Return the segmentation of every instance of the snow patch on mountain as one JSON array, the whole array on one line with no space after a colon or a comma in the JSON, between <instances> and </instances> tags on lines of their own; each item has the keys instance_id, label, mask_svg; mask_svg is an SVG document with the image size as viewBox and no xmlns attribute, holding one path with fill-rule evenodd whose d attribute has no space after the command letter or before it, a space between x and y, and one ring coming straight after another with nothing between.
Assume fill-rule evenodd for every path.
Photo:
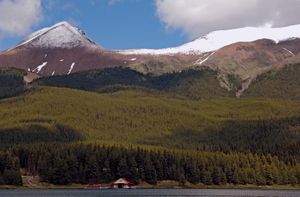
<instances>
[{"instance_id":1,"label":"snow patch on mountain","mask_svg":"<svg viewBox=\"0 0 300 197\"><path fill-rule=\"evenodd\" d=\"M205 63L209 58L215 54L215 52L212 53L206 56L205 56L204 60L203 58L201 58L195 62L195 65L201 65Z\"/></svg>"},{"instance_id":2,"label":"snow patch on mountain","mask_svg":"<svg viewBox=\"0 0 300 197\"><path fill-rule=\"evenodd\" d=\"M87 47L96 46L96 44L91 40L87 37L86 38L85 33L78 28L71 25L67 22L61 22L51 27L42 29L32 34L24 41L20 43L17 47L26 45L27 46L37 48L66 48L83 47Z\"/></svg>"},{"instance_id":3,"label":"snow patch on mountain","mask_svg":"<svg viewBox=\"0 0 300 197\"><path fill-rule=\"evenodd\" d=\"M286 48L283 48L283 49L293 56L295 56L295 54L291 51Z\"/></svg>"},{"instance_id":4,"label":"snow patch on mountain","mask_svg":"<svg viewBox=\"0 0 300 197\"><path fill-rule=\"evenodd\" d=\"M68 71L67 75L70 75L73 69L74 69L75 63L76 62L73 62L70 67L69 71Z\"/></svg>"},{"instance_id":5,"label":"snow patch on mountain","mask_svg":"<svg viewBox=\"0 0 300 197\"><path fill-rule=\"evenodd\" d=\"M47 64L49 62L46 62L42 63L42 64L38 66L33 70L31 71L34 72L39 73Z\"/></svg>"},{"instance_id":6,"label":"snow patch on mountain","mask_svg":"<svg viewBox=\"0 0 300 197\"><path fill-rule=\"evenodd\" d=\"M264 27L248 27L229 30L224 30L212 32L207 35L193 41L177 47L160 49L133 49L118 51L119 53L127 55L139 54L162 55L174 54L178 53L185 54L198 54L215 51L223 47L234 43L241 42L250 42L255 41L261 39L268 39L273 40L278 43L278 42L286 40L293 38L300 38L300 25L295 25L291 26L278 28Z\"/></svg>"}]
</instances>

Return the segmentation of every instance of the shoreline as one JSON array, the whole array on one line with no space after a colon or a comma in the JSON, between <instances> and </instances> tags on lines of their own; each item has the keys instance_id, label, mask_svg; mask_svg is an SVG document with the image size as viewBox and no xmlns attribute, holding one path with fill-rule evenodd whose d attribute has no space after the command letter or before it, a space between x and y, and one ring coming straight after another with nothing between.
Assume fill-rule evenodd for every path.
<instances>
[{"instance_id":1,"label":"shoreline","mask_svg":"<svg viewBox=\"0 0 300 197\"><path fill-rule=\"evenodd\" d=\"M147 182L142 182L130 189L190 189L218 189L222 190L226 189L231 190L283 190L300 191L300 184L294 185L289 184L287 185L263 185L261 186L252 184L242 185L227 184L219 185L205 185L201 183L197 184L194 184L187 182L184 184L180 183L177 181L168 180L164 180L159 182L155 185L148 184ZM118 190L116 189L112 189L110 183L105 183L99 184L102 188L90 188L88 184L77 184L61 185L57 185L41 182L40 181L38 176L22 176L23 184L22 186L0 185L0 190L10 190L8 189L17 190L41 190L45 189L54 190L63 189L70 190L74 189L83 190Z\"/></svg>"},{"instance_id":2,"label":"shoreline","mask_svg":"<svg viewBox=\"0 0 300 197\"><path fill-rule=\"evenodd\" d=\"M267 186L245 185L222 185L218 186L214 185L190 185L186 186L172 185L168 185L168 186L164 184L163 185L157 184L159 185L137 185L136 188L129 189L129 190L142 189L155 189L153 190L160 189L196 189L194 190L200 189L207 190L205 189L224 190L281 190L300 191L300 185L295 186L289 185L277 185ZM55 185L43 185L35 187L21 186L14 186L6 185L0 186L0 190L117 190L119 189L114 189L107 187L96 189L87 188L87 185L83 185L73 184L71 185L65 185L61 186Z\"/></svg>"}]
</instances>

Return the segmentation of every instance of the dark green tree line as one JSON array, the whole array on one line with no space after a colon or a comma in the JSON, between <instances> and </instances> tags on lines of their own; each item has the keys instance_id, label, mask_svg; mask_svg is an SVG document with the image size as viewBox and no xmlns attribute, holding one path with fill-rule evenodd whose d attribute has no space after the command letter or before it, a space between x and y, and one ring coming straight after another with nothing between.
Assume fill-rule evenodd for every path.
<instances>
[{"instance_id":1,"label":"dark green tree line","mask_svg":"<svg viewBox=\"0 0 300 197\"><path fill-rule=\"evenodd\" d=\"M13 147L9 151L12 158L16 158L14 167L2 167L3 178L6 170L14 170L19 173L19 167L25 169L29 173L40 176L41 181L61 185L73 183L80 183L84 184L93 183L108 183L118 178L123 177L135 183L144 182L155 184L163 180L172 180L177 181L182 184L189 182L195 184L201 183L207 185L240 184L270 185L277 184L295 184L300 183L300 165L296 164L286 163L270 155L262 155L247 153L235 153L205 152L201 151L190 153L163 151L153 151L135 148L109 147L89 144L74 143L74 144L23 145Z\"/></svg>"}]
</instances>

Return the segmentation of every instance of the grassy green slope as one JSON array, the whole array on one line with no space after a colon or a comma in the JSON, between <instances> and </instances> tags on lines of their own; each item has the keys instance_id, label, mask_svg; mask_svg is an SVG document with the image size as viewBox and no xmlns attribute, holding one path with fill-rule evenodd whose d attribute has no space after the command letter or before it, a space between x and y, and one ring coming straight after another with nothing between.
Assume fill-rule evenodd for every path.
<instances>
[{"instance_id":1,"label":"grassy green slope","mask_svg":"<svg viewBox=\"0 0 300 197\"><path fill-rule=\"evenodd\" d=\"M277 71L272 71L261 76L255 81L243 95L245 97L260 97L271 98L294 99L300 99L300 64L296 64L294 65L288 65L281 69Z\"/></svg>"},{"instance_id":2,"label":"grassy green slope","mask_svg":"<svg viewBox=\"0 0 300 197\"><path fill-rule=\"evenodd\" d=\"M40 132L44 129L51 132L60 132L60 134L66 136L70 135L73 139L96 140L115 143L122 142L130 144L145 144L174 147L179 145L183 147L197 147L199 140L204 141L209 138L209 132L221 127L230 120L245 121L274 118L278 119L297 116L300 110L300 104L296 102L255 99L234 99L194 100L176 99L165 96L151 95L144 92L140 93L136 91L123 91L111 94L102 94L62 88L51 88L43 87L22 96L0 101L0 132L6 132L10 130L18 130L22 131L27 130L30 126L34 126L36 132ZM176 135L186 131L185 135ZM53 138L56 139L57 135Z\"/></svg>"}]
</instances>

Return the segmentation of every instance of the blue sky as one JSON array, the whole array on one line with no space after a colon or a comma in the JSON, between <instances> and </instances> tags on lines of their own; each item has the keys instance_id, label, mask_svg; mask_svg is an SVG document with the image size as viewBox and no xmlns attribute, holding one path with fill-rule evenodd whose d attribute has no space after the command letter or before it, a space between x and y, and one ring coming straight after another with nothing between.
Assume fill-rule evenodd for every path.
<instances>
[{"instance_id":1,"label":"blue sky","mask_svg":"<svg viewBox=\"0 0 300 197\"><path fill-rule=\"evenodd\" d=\"M51 26L56 23L63 20L69 21L84 30L87 35L96 42L106 48L111 49L144 48L157 48L180 45L188 40L179 30L167 30L164 25L160 20L156 13L155 1L149 0L117 0L113 1L105 0L73 0L69 1L63 0L49 0L48 2L44 1L42 5L43 13L43 17L37 25L33 25L31 31L37 30L43 27ZM22 40L25 36L19 36L7 37L3 39L0 45L2 49L8 48Z\"/></svg>"}]
</instances>

